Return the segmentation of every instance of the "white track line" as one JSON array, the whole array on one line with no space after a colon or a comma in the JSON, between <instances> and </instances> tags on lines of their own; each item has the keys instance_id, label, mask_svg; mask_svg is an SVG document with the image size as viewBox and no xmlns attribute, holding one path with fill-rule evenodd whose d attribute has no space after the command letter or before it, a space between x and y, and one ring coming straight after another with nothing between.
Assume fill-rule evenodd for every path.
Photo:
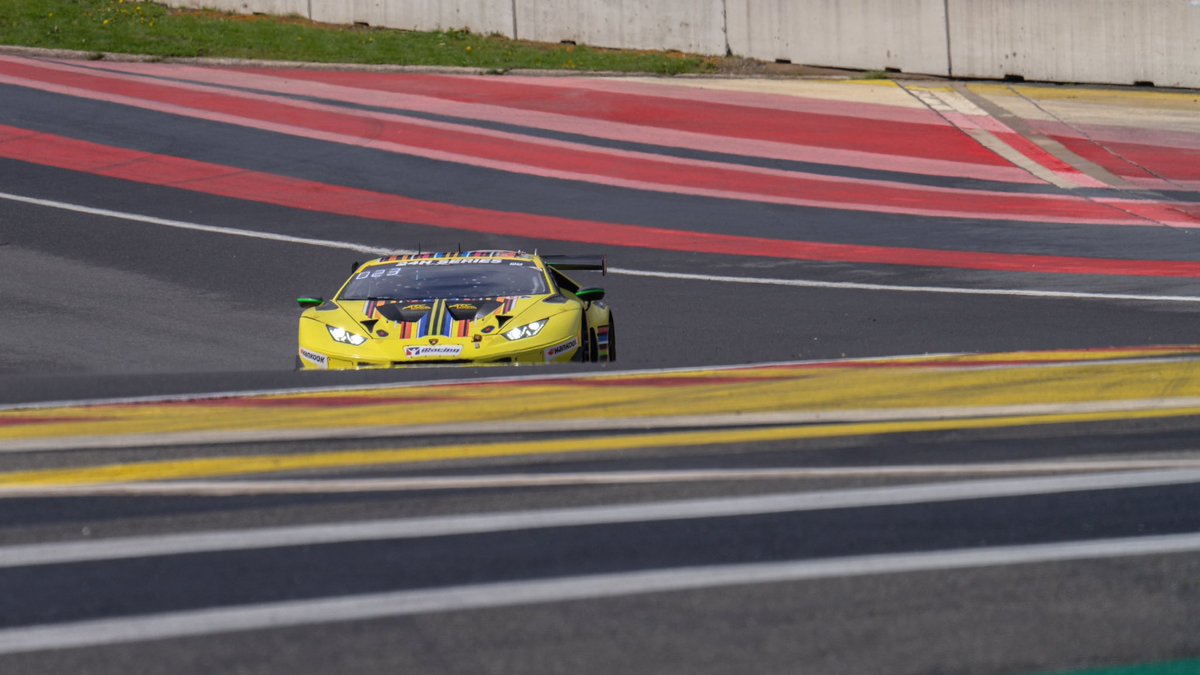
<instances>
[{"instance_id":1,"label":"white track line","mask_svg":"<svg viewBox=\"0 0 1200 675\"><path fill-rule=\"evenodd\" d=\"M488 513L223 531L195 532L0 547L0 569L5 568L226 551L353 542L464 535L536 529L775 514L793 512L913 504L1200 483L1200 469L1177 469L1162 471L1108 473L1043 477L1027 477L823 491L794 492L752 496L636 503L528 511Z\"/></svg>"},{"instance_id":2,"label":"white track line","mask_svg":"<svg viewBox=\"0 0 1200 675\"><path fill-rule=\"evenodd\" d=\"M1115 294L1079 292L1008 289L984 289L926 286L905 286L848 282L833 282L809 280L728 276L639 270L610 267L608 271L613 274L634 276L731 283L767 285L794 287L858 290L994 296L1088 299L1177 302L1193 303L1200 302L1200 296L1146 295L1142 294Z\"/></svg>"},{"instance_id":3,"label":"white track line","mask_svg":"<svg viewBox=\"0 0 1200 675\"><path fill-rule=\"evenodd\" d=\"M981 567L1060 562L1123 557L1193 553L1200 551L1200 534L1184 534L1056 543L857 556L794 561L674 568L538 580L455 586L308 600L298 600L16 628L0 630L0 655L142 642L156 640L490 608L621 597L649 593L691 591L728 586L777 583L886 574L955 570Z\"/></svg>"},{"instance_id":4,"label":"white track line","mask_svg":"<svg viewBox=\"0 0 1200 675\"><path fill-rule=\"evenodd\" d=\"M1114 294L1079 292L1006 289L984 289L928 286L911 286L787 279L692 274L617 268L608 268L610 273L621 275L732 283L833 289L996 296L1077 299L1123 300L1160 302L1200 302L1200 296L1149 295L1143 294ZM348 242L296 237L250 230L206 225L97 208L0 192L0 199L82 213L194 231L345 250L380 256L416 252L408 249L389 249Z\"/></svg>"},{"instance_id":5,"label":"white track line","mask_svg":"<svg viewBox=\"0 0 1200 675\"><path fill-rule=\"evenodd\" d=\"M63 210L168 227L178 229L259 239L272 241L346 250L379 256L406 253L410 251L388 249L347 242L299 237L257 231L206 225L91 207L0 192L0 199Z\"/></svg>"},{"instance_id":6,"label":"white track line","mask_svg":"<svg viewBox=\"0 0 1200 675\"><path fill-rule=\"evenodd\" d=\"M374 493L414 491L492 489L558 486L658 484L713 482L797 480L823 478L968 477L995 475L1032 475L1061 473L1135 471L1175 469L1200 469L1200 460L1165 459L1161 460L1021 462L969 464L741 469L648 471L609 471L584 473L515 474L343 479L306 479L186 481L43 487L0 487L0 499L115 496L222 496Z\"/></svg>"}]
</instances>

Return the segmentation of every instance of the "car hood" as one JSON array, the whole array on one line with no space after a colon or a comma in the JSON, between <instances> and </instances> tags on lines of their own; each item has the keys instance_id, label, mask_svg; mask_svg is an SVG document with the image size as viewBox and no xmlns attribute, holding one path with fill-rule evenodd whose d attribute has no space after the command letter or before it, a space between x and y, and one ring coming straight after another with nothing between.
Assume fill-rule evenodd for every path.
<instances>
[{"instance_id":1,"label":"car hood","mask_svg":"<svg viewBox=\"0 0 1200 675\"><path fill-rule=\"evenodd\" d=\"M338 301L339 307L370 334L413 339L431 336L464 337L480 334L496 334L509 321L528 312L530 321L558 312L563 305L553 302L553 296L540 295L536 296L516 296L476 299L377 301Z\"/></svg>"}]
</instances>

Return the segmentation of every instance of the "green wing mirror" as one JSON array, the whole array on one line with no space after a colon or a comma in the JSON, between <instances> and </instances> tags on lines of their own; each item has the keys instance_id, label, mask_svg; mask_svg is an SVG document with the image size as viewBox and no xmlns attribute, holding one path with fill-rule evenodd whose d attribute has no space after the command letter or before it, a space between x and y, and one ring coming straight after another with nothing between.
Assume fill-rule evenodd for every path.
<instances>
[{"instance_id":1,"label":"green wing mirror","mask_svg":"<svg viewBox=\"0 0 1200 675\"><path fill-rule=\"evenodd\" d=\"M574 294L582 301L590 302L602 300L605 296L605 290L601 288L593 287L581 289Z\"/></svg>"},{"instance_id":2,"label":"green wing mirror","mask_svg":"<svg viewBox=\"0 0 1200 675\"><path fill-rule=\"evenodd\" d=\"M305 309L310 308L317 307L324 304L324 299L316 297L301 297L296 300L300 307Z\"/></svg>"}]
</instances>

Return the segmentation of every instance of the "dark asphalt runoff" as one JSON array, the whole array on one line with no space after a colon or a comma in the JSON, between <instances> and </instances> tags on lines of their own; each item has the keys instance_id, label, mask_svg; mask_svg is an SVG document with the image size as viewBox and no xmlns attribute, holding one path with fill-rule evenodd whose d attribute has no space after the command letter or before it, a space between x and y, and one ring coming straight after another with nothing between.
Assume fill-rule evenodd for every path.
<instances>
[{"instance_id":1,"label":"dark asphalt runoff","mask_svg":"<svg viewBox=\"0 0 1200 675\"><path fill-rule=\"evenodd\" d=\"M680 112L635 131L601 86L516 82L512 90L470 89L472 97L495 97L450 107L454 78L358 81L347 93L298 85L306 75L266 78L230 70L118 74L116 83L92 87L104 64L48 63L45 77L79 77L64 89L12 81L29 76L27 60L0 58L0 147L34 133L49 149L37 157L0 156L0 410L57 402L454 380L530 374L513 368L429 368L387 372L293 372L298 296L332 294L355 263L371 256L337 245L424 250L470 248L607 254L613 271L588 283L605 287L621 333L617 363L555 368L555 374L923 354L1194 344L1200 282L1166 264L1200 262L1188 227L1105 225L1080 222L1093 202L1056 207L1057 217L1004 219L1004 196L1076 198L1036 182L1005 181L999 163L973 144L961 146L977 177L913 169L905 163L952 158L914 156L876 167L831 160L863 150L883 112L814 116L805 123L866 124L863 136L833 135L821 152L849 154L788 159L750 153L787 138L749 138L736 119L719 105L695 103L696 116L731 115L729 138L685 148L699 123ZM700 446L609 454L540 455L244 476L196 485L177 494L14 495L0 487L0 673L706 673L1046 674L1200 658L1200 417L1109 421ZM790 203L694 193L708 168L689 164L676 190L645 157L984 193L1000 207L976 215ZM405 448L492 441L488 434L14 452L0 446L0 478L38 469L222 457ZM374 218L343 204L303 207L263 176L328 185L332 201L354 191L478 211L559 219L576 225L553 236L431 223L423 207ZM823 259L703 251L702 240L654 245L604 244L586 231L598 224L800 243L852 251ZM249 94L333 107L279 119L305 131L221 121L237 104L218 99ZM387 149L406 139L377 116L459 128L442 158ZM981 254L976 267L851 261L859 249ZM161 180L124 153L228 168L230 183L182 174ZM151 89L229 79L176 111L128 101L160 95ZM512 144L512 161L535 169L503 167L473 132L503 133L506 143L562 143L534 158ZM629 153L629 176L610 175L591 153ZM1196 192L1141 191L1130 198L1195 205ZM1094 260L1146 262L1146 274L1106 274ZM1005 269L1015 255L1082 266ZM664 114L668 95L621 93ZM403 481L473 478L475 486L422 485ZM496 516L525 524L453 529ZM338 114L363 117L352 140ZM551 485L534 480L546 476L588 476ZM263 199L221 192L261 187ZM1089 196L1122 196L1117 188L1090 188ZM507 434L514 442L547 438L540 434ZM870 183L849 190L870 203Z\"/></svg>"},{"instance_id":2,"label":"dark asphalt runoff","mask_svg":"<svg viewBox=\"0 0 1200 675\"><path fill-rule=\"evenodd\" d=\"M299 296L329 294L343 282L353 262L366 258L353 252L176 229L5 201L0 228L10 318L0 328L6 350L0 354L0 403L256 389L449 377L430 369L392 373L291 373ZM1194 308L1184 303L797 288L612 275L592 280L607 289L620 321L620 368L676 367L827 358L1188 343L1193 338ZM88 205L160 218L257 231L276 223L309 224L309 228L277 230L312 235L322 222L340 239L375 246L423 240L454 246L441 231L380 235L378 223L305 214L166 191L0 162L9 189L41 199L71 203L76 194L103 195ZM838 265L729 259L717 256L604 248L614 268L727 276L836 279L843 274ZM909 273L885 272L887 283L899 285L956 285L962 273L918 269ZM485 240L474 245L538 248L538 242ZM549 244L541 249L577 253L596 249ZM1091 290L1110 290L1116 283L1100 278ZM452 375L498 375L490 368ZM106 198L128 190L125 200Z\"/></svg>"}]
</instances>

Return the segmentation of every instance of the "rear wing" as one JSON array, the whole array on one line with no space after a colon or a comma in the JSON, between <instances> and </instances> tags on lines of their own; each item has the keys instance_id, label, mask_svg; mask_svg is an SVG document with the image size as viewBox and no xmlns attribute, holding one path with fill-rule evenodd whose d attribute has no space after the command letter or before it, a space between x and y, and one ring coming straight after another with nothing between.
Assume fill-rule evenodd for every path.
<instances>
[{"instance_id":1,"label":"rear wing","mask_svg":"<svg viewBox=\"0 0 1200 675\"><path fill-rule=\"evenodd\" d=\"M580 270L599 271L603 274L607 274L607 255L585 255L581 256L561 255L541 255L542 259L546 265L558 270Z\"/></svg>"}]
</instances>

